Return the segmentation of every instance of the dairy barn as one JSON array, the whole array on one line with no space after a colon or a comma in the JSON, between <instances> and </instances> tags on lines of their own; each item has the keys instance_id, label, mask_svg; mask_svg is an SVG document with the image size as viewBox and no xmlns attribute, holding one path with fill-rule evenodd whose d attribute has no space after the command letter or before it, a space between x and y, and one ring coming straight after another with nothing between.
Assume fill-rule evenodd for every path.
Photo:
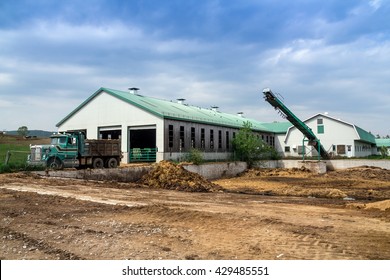
<instances>
[{"instance_id":1,"label":"dairy barn","mask_svg":"<svg viewBox=\"0 0 390 280\"><path fill-rule=\"evenodd\" d=\"M291 124L287 122L279 123L264 123L251 119L245 118L242 113L234 114L222 113L216 106L208 109L186 104L185 99L180 98L174 101L165 100L149 97L139 94L138 88L130 88L128 92L105 88L100 88L57 124L58 132L73 131L80 131L85 133L88 139L121 139L122 152L124 156L122 160L124 163L144 161L179 160L193 148L200 150L205 160L222 160L230 158L232 151L232 140L245 121L251 122L253 131L259 135L266 143L277 148L275 140L277 133L284 133Z\"/></svg>"},{"instance_id":2,"label":"dairy barn","mask_svg":"<svg viewBox=\"0 0 390 280\"><path fill-rule=\"evenodd\" d=\"M282 157L299 157L305 152L309 156L316 156L317 152L308 145L303 139L302 133L289 122L281 122L265 123L244 117L242 113L232 114L221 112L217 107L203 108L187 104L185 99L179 98L174 101L155 98L141 95L138 88L130 88L127 92L101 87L57 124L58 132L82 131L88 139L121 139L121 148L124 156L121 162L126 163L142 161L180 160L193 148L198 149L205 160L223 160L231 158L232 152L232 139L247 120L251 123L253 131L267 143L275 148ZM318 114L304 121L312 130L321 141L321 143L330 155L347 157L366 156L378 153L375 138L372 134L353 124L336 119L324 114ZM259 107L263 100L259 97Z\"/></svg>"}]
</instances>

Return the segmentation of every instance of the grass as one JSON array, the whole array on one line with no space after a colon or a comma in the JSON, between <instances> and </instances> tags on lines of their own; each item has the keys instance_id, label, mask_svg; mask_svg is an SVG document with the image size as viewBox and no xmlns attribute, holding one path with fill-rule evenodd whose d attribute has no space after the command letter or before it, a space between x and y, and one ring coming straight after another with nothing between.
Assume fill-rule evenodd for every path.
<instances>
[{"instance_id":1,"label":"grass","mask_svg":"<svg viewBox=\"0 0 390 280\"><path fill-rule=\"evenodd\" d=\"M21 136L7 135L0 135L0 173L7 173L21 171L29 171L33 170L42 169L42 167L37 167L26 165L27 157L30 151L30 144L47 144L49 140L45 139L25 139ZM8 152L10 152L9 162L5 164Z\"/></svg>"},{"instance_id":2,"label":"grass","mask_svg":"<svg viewBox=\"0 0 390 280\"><path fill-rule=\"evenodd\" d=\"M33 171L44 170L45 168L45 166L35 166L29 165L26 163L20 163L14 164L16 163L2 164L0 162L0 174L3 173L10 173L22 171Z\"/></svg>"}]
</instances>

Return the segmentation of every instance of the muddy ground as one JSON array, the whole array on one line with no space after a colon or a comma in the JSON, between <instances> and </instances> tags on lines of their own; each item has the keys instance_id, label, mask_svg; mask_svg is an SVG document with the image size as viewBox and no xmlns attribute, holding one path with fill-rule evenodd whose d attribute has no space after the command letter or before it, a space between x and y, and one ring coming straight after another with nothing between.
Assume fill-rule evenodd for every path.
<instances>
[{"instance_id":1,"label":"muddy ground","mask_svg":"<svg viewBox=\"0 0 390 280\"><path fill-rule=\"evenodd\" d=\"M31 174L17 173L0 176L0 259L220 259L390 259L390 170L365 167L331 172L320 175L297 169L251 170L235 178L216 180L201 192L178 188L180 180L167 189L143 184L108 182L99 182L41 177ZM190 187L200 184L190 183ZM156 181L155 176L148 179Z\"/></svg>"}]
</instances>

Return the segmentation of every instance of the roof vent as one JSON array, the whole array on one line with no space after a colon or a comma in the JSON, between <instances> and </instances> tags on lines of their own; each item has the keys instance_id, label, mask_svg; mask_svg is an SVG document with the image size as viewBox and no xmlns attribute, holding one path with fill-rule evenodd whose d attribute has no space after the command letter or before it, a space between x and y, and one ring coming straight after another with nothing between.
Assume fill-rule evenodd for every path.
<instances>
[{"instance_id":1,"label":"roof vent","mask_svg":"<svg viewBox=\"0 0 390 280\"><path fill-rule=\"evenodd\" d=\"M242 117L243 117L244 112L243 114L243 112L239 112L238 111L237 116Z\"/></svg>"},{"instance_id":2,"label":"roof vent","mask_svg":"<svg viewBox=\"0 0 390 280\"><path fill-rule=\"evenodd\" d=\"M130 88L128 88L129 92L132 94L136 94L138 91L139 90L141 89L134 87Z\"/></svg>"},{"instance_id":3,"label":"roof vent","mask_svg":"<svg viewBox=\"0 0 390 280\"><path fill-rule=\"evenodd\" d=\"M182 98L178 98L178 100L177 98L178 104L183 104L186 99Z\"/></svg>"},{"instance_id":4,"label":"roof vent","mask_svg":"<svg viewBox=\"0 0 390 280\"><path fill-rule=\"evenodd\" d=\"M219 107L217 106L211 106L211 109L216 112L217 112L217 111Z\"/></svg>"}]
</instances>

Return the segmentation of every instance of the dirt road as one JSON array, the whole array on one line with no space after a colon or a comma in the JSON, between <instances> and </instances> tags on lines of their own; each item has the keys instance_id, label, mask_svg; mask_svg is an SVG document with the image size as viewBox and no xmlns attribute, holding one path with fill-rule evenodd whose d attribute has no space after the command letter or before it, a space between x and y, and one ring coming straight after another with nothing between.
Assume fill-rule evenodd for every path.
<instances>
[{"instance_id":1,"label":"dirt road","mask_svg":"<svg viewBox=\"0 0 390 280\"><path fill-rule=\"evenodd\" d=\"M390 259L390 170L363 170L331 173L321 176L295 170L263 171L252 171L240 177L215 181L224 191L198 193L159 189L151 189L141 185L110 182L98 182L44 178L22 174L0 175L0 259L227 259Z\"/></svg>"}]
</instances>

